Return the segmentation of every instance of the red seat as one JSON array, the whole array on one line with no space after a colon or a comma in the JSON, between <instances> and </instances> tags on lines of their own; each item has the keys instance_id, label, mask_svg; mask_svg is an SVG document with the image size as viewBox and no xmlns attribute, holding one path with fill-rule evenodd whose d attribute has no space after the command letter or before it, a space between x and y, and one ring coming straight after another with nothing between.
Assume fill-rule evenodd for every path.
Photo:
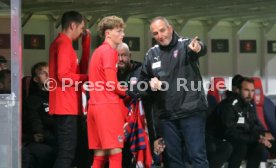
<instances>
[{"instance_id":1,"label":"red seat","mask_svg":"<svg viewBox=\"0 0 276 168\"><path fill-rule=\"evenodd\" d=\"M267 124L265 120L264 113L264 95L263 90L262 83L261 79L257 77L253 77L254 81L255 90L254 99L256 107L257 113L257 115L262 124L265 128L267 131L268 129L268 128Z\"/></svg>"},{"instance_id":2,"label":"red seat","mask_svg":"<svg viewBox=\"0 0 276 168\"><path fill-rule=\"evenodd\" d=\"M210 86L208 91L208 95L210 95L214 96L218 104L221 101L225 98L225 93L226 89L225 82L224 78L220 77L214 77L210 79L212 80L211 81Z\"/></svg>"},{"instance_id":3,"label":"red seat","mask_svg":"<svg viewBox=\"0 0 276 168\"><path fill-rule=\"evenodd\" d=\"M217 104L221 102L225 97L226 86L225 85L225 81L223 77L213 77L212 79L211 77L210 85L207 96L208 103L211 110L213 110Z\"/></svg>"},{"instance_id":4,"label":"red seat","mask_svg":"<svg viewBox=\"0 0 276 168\"><path fill-rule=\"evenodd\" d=\"M27 96L28 98L30 87L31 76L24 76L22 79L22 100L25 100L26 98Z\"/></svg>"}]
</instances>

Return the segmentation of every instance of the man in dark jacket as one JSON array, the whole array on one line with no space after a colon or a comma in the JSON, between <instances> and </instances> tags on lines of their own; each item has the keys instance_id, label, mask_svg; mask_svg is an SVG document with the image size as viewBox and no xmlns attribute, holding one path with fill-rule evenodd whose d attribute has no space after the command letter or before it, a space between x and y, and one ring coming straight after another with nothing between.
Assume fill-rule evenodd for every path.
<instances>
[{"instance_id":1,"label":"man in dark jacket","mask_svg":"<svg viewBox=\"0 0 276 168\"><path fill-rule=\"evenodd\" d=\"M130 84L131 85L136 85L140 76L142 65L142 63L132 60L131 59L131 53L127 44L125 43L121 43L117 48L119 60L118 58L118 71L117 73L118 81L128 83L128 88L131 88ZM152 104L151 100L150 95L142 95L142 100L145 112L147 123L152 152L154 147L153 146L156 135L155 137L156 132L154 131L155 127L153 124L153 119L152 121L153 116L152 111ZM130 146L129 142L126 142L124 147L123 150L123 168L126 168L134 167L136 166L131 163L132 155L132 154L130 150ZM159 148L158 147L158 151L162 152L164 149L162 145L159 150ZM133 86L132 89L137 89L137 88Z\"/></svg>"},{"instance_id":2,"label":"man in dark jacket","mask_svg":"<svg viewBox=\"0 0 276 168\"><path fill-rule=\"evenodd\" d=\"M56 139L55 130L56 125L54 120L52 116L48 114L49 110L49 104L48 106L49 98L49 94L47 90L44 86L44 82L48 80L48 64L44 62L36 63L32 68L32 77L30 85L30 90L29 97L24 101L23 108L23 157L23 168L35 167L40 168L47 168L52 167L54 162L56 158L55 152L56 148Z\"/></svg>"},{"instance_id":3,"label":"man in dark jacket","mask_svg":"<svg viewBox=\"0 0 276 168\"><path fill-rule=\"evenodd\" d=\"M122 43L117 47L118 55L118 69L117 73L118 81L127 83L129 88L130 86L130 82L132 82L132 85L137 83L140 73L142 64L139 62L138 62L131 60L131 53L127 44L126 43ZM123 154L123 158L122 167L124 168L128 168L135 167L135 165L136 164L132 163L132 154L130 150L130 144L128 140L126 143L125 141L124 147L122 152Z\"/></svg>"},{"instance_id":4,"label":"man in dark jacket","mask_svg":"<svg viewBox=\"0 0 276 168\"><path fill-rule=\"evenodd\" d=\"M127 44L126 43L122 43L117 47L118 55L118 74L117 72L118 81L123 81L128 82L131 80L136 80L137 83L138 78L139 78L142 66L142 63L132 60L131 59L131 53Z\"/></svg>"},{"instance_id":5,"label":"man in dark jacket","mask_svg":"<svg viewBox=\"0 0 276 168\"><path fill-rule=\"evenodd\" d=\"M172 27L165 17L158 17L153 19L150 25L150 29L154 38L158 44L151 48L146 54L141 73L141 81L145 81L149 82L153 97L154 103L154 109L158 114L160 121L160 125L161 135L166 143L165 156L165 168L180 168L185 167L185 160L182 159L185 152L181 149L184 141L185 147L194 168L208 168L208 163L206 155L205 142L205 124L207 107L207 103L202 84L202 78L198 66L198 58L206 54L206 46L195 37L194 39L189 39L181 38L174 32Z\"/></svg>"},{"instance_id":6,"label":"man in dark jacket","mask_svg":"<svg viewBox=\"0 0 276 168\"><path fill-rule=\"evenodd\" d=\"M210 168L220 168L226 162L227 162L230 157L232 153L232 147L231 143L224 139L223 133L223 129L221 123L220 124L221 121L216 109L217 107L217 103L212 103L217 101L212 101L207 102L209 103L209 113L207 117L206 126L206 145L207 155L209 163ZM237 87L241 81L243 77L241 75L237 74L232 78L232 91L227 90L225 94L227 101L230 101L237 98L238 92L238 87Z\"/></svg>"},{"instance_id":7,"label":"man in dark jacket","mask_svg":"<svg viewBox=\"0 0 276 168\"><path fill-rule=\"evenodd\" d=\"M256 109L253 103L252 103L254 95L254 83L253 79L249 78L243 78L238 86L238 95L236 98L230 97L220 103L217 109L217 114L220 116L223 133L224 138L228 140L232 144L233 150L232 154L229 160L229 168L236 168L240 167L242 160L245 159L247 160L247 167L252 168L258 168L262 158L265 146L271 147L271 144L267 138L265 138L265 131L263 127L257 117L256 113Z\"/></svg>"}]
</instances>

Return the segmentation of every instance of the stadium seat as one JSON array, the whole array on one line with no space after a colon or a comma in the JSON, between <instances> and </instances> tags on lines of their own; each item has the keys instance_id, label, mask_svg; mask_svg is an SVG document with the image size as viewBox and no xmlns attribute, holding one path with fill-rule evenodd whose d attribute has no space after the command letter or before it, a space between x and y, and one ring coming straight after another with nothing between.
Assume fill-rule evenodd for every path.
<instances>
[{"instance_id":1,"label":"stadium seat","mask_svg":"<svg viewBox=\"0 0 276 168\"><path fill-rule=\"evenodd\" d=\"M273 102L267 97L265 97L264 102L264 114L265 120L269 129L269 130L275 138L276 136L276 117L275 106Z\"/></svg>"},{"instance_id":2,"label":"stadium seat","mask_svg":"<svg viewBox=\"0 0 276 168\"><path fill-rule=\"evenodd\" d=\"M276 124L275 107L274 103L267 97L264 95L263 90L262 83L261 79L257 77L253 77L254 80L255 90L254 100L256 105L257 114L259 119L267 131L269 131L275 138L276 136ZM269 152L267 151L265 151L264 158L269 158Z\"/></svg>"},{"instance_id":3,"label":"stadium seat","mask_svg":"<svg viewBox=\"0 0 276 168\"><path fill-rule=\"evenodd\" d=\"M24 76L22 79L22 100L23 100L27 99L25 98L28 97L30 88L31 76Z\"/></svg>"},{"instance_id":4,"label":"stadium seat","mask_svg":"<svg viewBox=\"0 0 276 168\"><path fill-rule=\"evenodd\" d=\"M210 109L213 110L219 102L221 102L225 97L226 86L225 85L225 81L223 77L212 77L210 83L211 81L207 96L208 104Z\"/></svg>"},{"instance_id":5,"label":"stadium seat","mask_svg":"<svg viewBox=\"0 0 276 168\"><path fill-rule=\"evenodd\" d=\"M255 90L254 101L256 106L257 114L258 117L261 122L265 128L267 131L268 129L268 127L264 117L264 95L262 86L262 82L260 78L256 77L253 77L254 81Z\"/></svg>"}]
</instances>

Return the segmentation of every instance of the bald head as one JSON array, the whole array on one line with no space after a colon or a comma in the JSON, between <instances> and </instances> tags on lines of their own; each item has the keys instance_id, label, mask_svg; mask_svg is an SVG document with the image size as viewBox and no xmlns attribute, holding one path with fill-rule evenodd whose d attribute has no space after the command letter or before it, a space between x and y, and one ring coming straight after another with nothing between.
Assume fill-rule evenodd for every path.
<instances>
[{"instance_id":1,"label":"bald head","mask_svg":"<svg viewBox=\"0 0 276 168\"><path fill-rule=\"evenodd\" d=\"M123 42L124 43L120 43L117 47L117 50L124 49L128 50L126 51L129 52L129 48L127 44Z\"/></svg>"},{"instance_id":2,"label":"bald head","mask_svg":"<svg viewBox=\"0 0 276 168\"><path fill-rule=\"evenodd\" d=\"M131 55L128 45L125 43L120 43L117 48L119 60L118 62L118 66L119 70L127 70L125 69L130 68L130 63Z\"/></svg>"}]
</instances>

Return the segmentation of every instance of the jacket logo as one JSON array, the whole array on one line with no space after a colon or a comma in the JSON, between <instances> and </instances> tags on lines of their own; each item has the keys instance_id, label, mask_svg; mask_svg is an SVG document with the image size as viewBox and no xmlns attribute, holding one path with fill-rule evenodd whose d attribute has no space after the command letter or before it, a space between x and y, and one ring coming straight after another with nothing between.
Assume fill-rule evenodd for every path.
<instances>
[{"instance_id":1,"label":"jacket logo","mask_svg":"<svg viewBox=\"0 0 276 168\"><path fill-rule=\"evenodd\" d=\"M153 58L154 60L158 61L159 60L159 56L157 56Z\"/></svg>"},{"instance_id":2,"label":"jacket logo","mask_svg":"<svg viewBox=\"0 0 276 168\"><path fill-rule=\"evenodd\" d=\"M176 58L177 58L178 54L178 50L175 50L173 53L173 57Z\"/></svg>"},{"instance_id":3,"label":"jacket logo","mask_svg":"<svg viewBox=\"0 0 276 168\"><path fill-rule=\"evenodd\" d=\"M136 85L138 81L137 77L131 77L130 80L130 84L132 85Z\"/></svg>"},{"instance_id":4,"label":"jacket logo","mask_svg":"<svg viewBox=\"0 0 276 168\"><path fill-rule=\"evenodd\" d=\"M238 112L239 117L242 117L242 113L244 112Z\"/></svg>"}]
</instances>

